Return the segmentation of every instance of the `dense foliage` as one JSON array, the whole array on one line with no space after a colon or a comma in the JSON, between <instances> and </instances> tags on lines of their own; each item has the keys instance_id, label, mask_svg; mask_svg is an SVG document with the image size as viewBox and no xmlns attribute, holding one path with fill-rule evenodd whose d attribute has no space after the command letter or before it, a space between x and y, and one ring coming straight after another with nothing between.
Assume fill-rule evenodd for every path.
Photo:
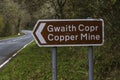
<instances>
[{"instance_id":1,"label":"dense foliage","mask_svg":"<svg viewBox=\"0 0 120 80\"><path fill-rule=\"evenodd\" d=\"M116 79L112 79L112 76L116 76L118 78L120 74L120 72L118 72L120 69L120 53L119 55L120 49L120 15L120 0L0 0L0 36L6 36L18 33L23 28L32 29L35 23L38 19L46 19L61 18L65 18L65 19L69 18L69 19L73 18L77 18L77 19L90 17L95 18L100 18L104 19L105 23L105 43L103 47L99 47L93 49L95 49L95 53L94 57L95 61L95 73L97 74L96 79L105 80L118 80Z\"/></svg>"},{"instance_id":2,"label":"dense foliage","mask_svg":"<svg viewBox=\"0 0 120 80\"><path fill-rule=\"evenodd\" d=\"M30 28L32 29L35 23L38 19L42 19L63 18L85 18L89 17L96 18L103 18L105 21L106 26L110 26L108 28L113 25L117 25L119 24L118 21L119 21L120 1L118 0L95 0L97 1L91 0L86 0L82 1L78 0L30 0L1 0L0 3L0 19L4 19L1 21L0 22L0 30L2 30L2 31L0 36L4 36L9 34L14 34L18 32L24 27ZM119 27L118 27L114 29L117 30L118 30ZM7 33L5 35L5 31L9 33ZM2 33L3 31L3 35ZM118 22L115 22L116 21Z\"/></svg>"}]
</instances>

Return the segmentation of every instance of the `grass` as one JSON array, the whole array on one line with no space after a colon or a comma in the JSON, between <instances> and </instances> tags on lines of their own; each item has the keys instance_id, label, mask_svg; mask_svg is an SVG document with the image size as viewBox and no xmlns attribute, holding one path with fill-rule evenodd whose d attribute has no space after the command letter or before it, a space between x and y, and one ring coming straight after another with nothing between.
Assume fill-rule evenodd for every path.
<instances>
[{"instance_id":1,"label":"grass","mask_svg":"<svg viewBox=\"0 0 120 80\"><path fill-rule=\"evenodd\" d=\"M39 47L33 42L19 53L10 63L8 63L0 73L0 80L52 80L52 57L51 48ZM57 60L58 74L57 76L58 80L87 80L88 78L88 56L87 54L88 50L84 47L62 47L57 49L58 54L57 52Z\"/></svg>"},{"instance_id":2,"label":"grass","mask_svg":"<svg viewBox=\"0 0 120 80\"><path fill-rule=\"evenodd\" d=\"M24 49L9 63L8 63L0 73L0 80L52 80L52 48L38 47L35 42L33 42ZM61 47L57 48L57 70L58 74L57 76L58 80L88 80L88 47ZM118 80L120 79L119 74L120 76L119 58L119 56L118 55L115 59L111 59L111 58L115 57L111 54L109 53L105 53L110 50L105 48L107 46L102 46L104 47L94 47L93 55L94 59L94 79L97 80ZM109 56L110 59L108 59ZM114 66L115 64L115 68Z\"/></svg>"},{"instance_id":3,"label":"grass","mask_svg":"<svg viewBox=\"0 0 120 80\"><path fill-rule=\"evenodd\" d=\"M21 33L21 35L13 35L4 37L0 37L0 40L12 38L14 38L24 35L24 33Z\"/></svg>"}]
</instances>

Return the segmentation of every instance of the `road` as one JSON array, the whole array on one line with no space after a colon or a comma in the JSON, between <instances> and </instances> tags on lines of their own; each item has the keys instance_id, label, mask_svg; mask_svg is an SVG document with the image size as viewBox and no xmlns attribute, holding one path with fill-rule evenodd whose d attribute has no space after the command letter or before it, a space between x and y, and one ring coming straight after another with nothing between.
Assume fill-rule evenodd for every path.
<instances>
[{"instance_id":1,"label":"road","mask_svg":"<svg viewBox=\"0 0 120 80\"><path fill-rule=\"evenodd\" d=\"M4 40L0 40L0 66L2 64L12 56L15 54L13 53L15 53L22 48L27 44L31 42L33 39L32 35L32 31L24 30L22 31L26 34L23 36L22 36L15 38L8 39Z\"/></svg>"}]
</instances>

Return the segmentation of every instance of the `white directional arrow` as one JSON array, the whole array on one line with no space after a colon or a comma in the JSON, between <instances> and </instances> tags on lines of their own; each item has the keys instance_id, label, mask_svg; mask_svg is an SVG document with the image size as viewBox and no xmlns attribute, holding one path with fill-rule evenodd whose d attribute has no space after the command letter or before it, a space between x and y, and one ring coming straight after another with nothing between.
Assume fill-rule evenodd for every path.
<instances>
[{"instance_id":1,"label":"white directional arrow","mask_svg":"<svg viewBox=\"0 0 120 80\"><path fill-rule=\"evenodd\" d=\"M47 23L41 23L39 26L37 31L36 32L36 36L37 34L39 41L40 39L41 44L46 44L46 42L41 33L44 28L46 24Z\"/></svg>"}]
</instances>

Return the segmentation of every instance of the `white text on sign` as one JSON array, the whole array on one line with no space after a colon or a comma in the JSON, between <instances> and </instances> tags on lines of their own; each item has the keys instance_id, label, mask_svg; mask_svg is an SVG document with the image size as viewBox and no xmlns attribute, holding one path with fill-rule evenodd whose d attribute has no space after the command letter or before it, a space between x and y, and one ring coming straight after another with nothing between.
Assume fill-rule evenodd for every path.
<instances>
[{"instance_id":1,"label":"white text on sign","mask_svg":"<svg viewBox=\"0 0 120 80\"><path fill-rule=\"evenodd\" d=\"M51 41L60 41L58 42L66 41L64 42L70 41L85 40L100 40L100 35L98 34L95 35L90 33L95 32L97 32L99 27L100 26L86 26L83 24L79 24L79 26L71 25L62 26L58 26L48 25L47 30L47 31L51 33L49 34L48 35L48 40ZM77 32L78 31L82 33L79 34L77 35L73 35L68 33L68 36L67 34L65 35L61 35L51 34L57 32L63 33L72 32ZM83 33L81 32L90 32L88 33Z\"/></svg>"}]
</instances>

